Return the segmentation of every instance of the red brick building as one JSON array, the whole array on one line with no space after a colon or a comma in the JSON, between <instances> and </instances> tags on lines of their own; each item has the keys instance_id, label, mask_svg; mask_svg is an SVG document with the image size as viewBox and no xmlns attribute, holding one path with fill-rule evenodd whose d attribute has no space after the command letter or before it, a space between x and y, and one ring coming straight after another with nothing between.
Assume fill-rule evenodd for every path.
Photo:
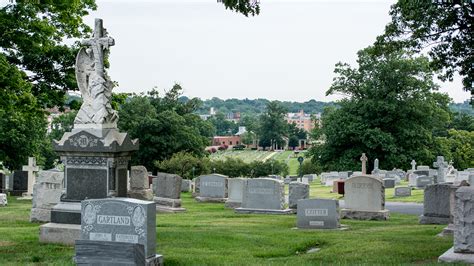
<instances>
[{"instance_id":1,"label":"red brick building","mask_svg":"<svg viewBox=\"0 0 474 266\"><path fill-rule=\"evenodd\" d=\"M232 146L241 144L241 137L239 136L214 136L212 142L212 146L218 146L223 145Z\"/></svg>"}]
</instances>

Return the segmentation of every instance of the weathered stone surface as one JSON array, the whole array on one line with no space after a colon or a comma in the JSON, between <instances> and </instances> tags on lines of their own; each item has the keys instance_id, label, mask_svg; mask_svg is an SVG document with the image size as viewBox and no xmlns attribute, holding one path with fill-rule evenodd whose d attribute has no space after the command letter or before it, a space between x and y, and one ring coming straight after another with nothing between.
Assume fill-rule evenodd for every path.
<instances>
[{"instance_id":1,"label":"weathered stone surface","mask_svg":"<svg viewBox=\"0 0 474 266\"><path fill-rule=\"evenodd\" d=\"M433 177L428 176L424 175L420 175L422 176L416 176L415 179L416 187L421 189L426 187L426 186L434 184L434 182Z\"/></svg>"},{"instance_id":2,"label":"weathered stone surface","mask_svg":"<svg viewBox=\"0 0 474 266\"><path fill-rule=\"evenodd\" d=\"M56 170L50 170L48 171L39 171L37 181L33 188L32 209L31 208L30 221L33 222L49 222L51 218L51 210L54 206L60 202L60 198L63 191L64 172Z\"/></svg>"},{"instance_id":3,"label":"weathered stone surface","mask_svg":"<svg viewBox=\"0 0 474 266\"><path fill-rule=\"evenodd\" d=\"M469 253L474 254L474 187L460 187L456 192L456 205L454 213L454 224L455 228L454 235L454 252L459 253Z\"/></svg>"},{"instance_id":4,"label":"weathered stone surface","mask_svg":"<svg viewBox=\"0 0 474 266\"><path fill-rule=\"evenodd\" d=\"M310 188L308 184L296 182L290 182L289 187L289 208L292 209L296 209L297 207L298 201L304 199L308 199L309 197L309 188Z\"/></svg>"},{"instance_id":5,"label":"weathered stone surface","mask_svg":"<svg viewBox=\"0 0 474 266\"><path fill-rule=\"evenodd\" d=\"M12 190L9 195L16 196L20 196L25 192L27 192L28 184L28 172L24 171L14 171L13 174L13 183Z\"/></svg>"},{"instance_id":6,"label":"weathered stone surface","mask_svg":"<svg viewBox=\"0 0 474 266\"><path fill-rule=\"evenodd\" d=\"M8 205L7 195L3 193L0 193L0 207L4 207L4 206Z\"/></svg>"},{"instance_id":7,"label":"weathered stone surface","mask_svg":"<svg viewBox=\"0 0 474 266\"><path fill-rule=\"evenodd\" d=\"M130 172L130 186L131 190L136 189L149 189L148 173L147 169L143 166L139 165L140 166L132 166Z\"/></svg>"},{"instance_id":8,"label":"weathered stone surface","mask_svg":"<svg viewBox=\"0 0 474 266\"><path fill-rule=\"evenodd\" d=\"M338 209L339 205L337 200L325 199L303 199L298 201L297 206L297 228L320 229L335 229L340 227L339 220L339 214Z\"/></svg>"},{"instance_id":9,"label":"weathered stone surface","mask_svg":"<svg viewBox=\"0 0 474 266\"><path fill-rule=\"evenodd\" d=\"M242 208L259 209L266 209L283 210L285 206L284 185L282 181L266 178L247 179L244 190L242 204Z\"/></svg>"},{"instance_id":10,"label":"weathered stone surface","mask_svg":"<svg viewBox=\"0 0 474 266\"><path fill-rule=\"evenodd\" d=\"M74 245L75 241L76 240L80 239L81 231L81 226L76 224L68 224L52 223L48 223L40 226L40 230L39 241L42 243L55 243L69 245Z\"/></svg>"},{"instance_id":11,"label":"weathered stone surface","mask_svg":"<svg viewBox=\"0 0 474 266\"><path fill-rule=\"evenodd\" d=\"M438 262L455 263L474 264L474 254L464 253L455 253L454 251L454 247L453 247L447 251L438 258Z\"/></svg>"},{"instance_id":12,"label":"weathered stone surface","mask_svg":"<svg viewBox=\"0 0 474 266\"><path fill-rule=\"evenodd\" d=\"M152 189L133 189L128 191L128 196L129 198L133 198L141 200L145 200L149 201L153 200L153 193Z\"/></svg>"},{"instance_id":13,"label":"weathered stone surface","mask_svg":"<svg viewBox=\"0 0 474 266\"><path fill-rule=\"evenodd\" d=\"M345 205L347 209L366 211L377 211L384 210L385 202L385 190L382 183L380 179L369 176L356 176L350 178L346 180L345 185Z\"/></svg>"},{"instance_id":14,"label":"weathered stone surface","mask_svg":"<svg viewBox=\"0 0 474 266\"><path fill-rule=\"evenodd\" d=\"M181 188L181 192L191 192L192 190L192 182L191 180L183 179L182 182Z\"/></svg>"},{"instance_id":15,"label":"weathered stone surface","mask_svg":"<svg viewBox=\"0 0 474 266\"><path fill-rule=\"evenodd\" d=\"M153 178L152 185L155 196L158 197L174 199L180 199L182 182L182 178L178 175L165 173L157 173L157 177Z\"/></svg>"},{"instance_id":16,"label":"weathered stone surface","mask_svg":"<svg viewBox=\"0 0 474 266\"><path fill-rule=\"evenodd\" d=\"M448 224L450 219L450 196L451 190L456 188L450 184L439 184L429 185L425 188L424 195L424 208L423 215L420 216L420 224Z\"/></svg>"},{"instance_id":17,"label":"weathered stone surface","mask_svg":"<svg viewBox=\"0 0 474 266\"><path fill-rule=\"evenodd\" d=\"M389 218L389 211L387 210L373 211L359 211L347 209L341 209L340 214L341 219L345 219L366 220L388 220Z\"/></svg>"},{"instance_id":18,"label":"weathered stone surface","mask_svg":"<svg viewBox=\"0 0 474 266\"><path fill-rule=\"evenodd\" d=\"M411 188L409 187L396 187L394 191L394 196L397 197L404 197L411 196Z\"/></svg>"},{"instance_id":19,"label":"weathered stone surface","mask_svg":"<svg viewBox=\"0 0 474 266\"><path fill-rule=\"evenodd\" d=\"M85 200L81 202L81 239L85 240L122 242L143 244L145 248L145 257L155 256L156 252L156 206L154 202L144 201L135 199L121 198L113 198L111 199L101 199Z\"/></svg>"},{"instance_id":20,"label":"weathered stone surface","mask_svg":"<svg viewBox=\"0 0 474 266\"><path fill-rule=\"evenodd\" d=\"M245 186L245 181L248 179L242 178L232 178L228 179L228 198L225 204L225 207L232 208L236 208L241 206L242 202L244 186Z\"/></svg>"},{"instance_id":21,"label":"weathered stone surface","mask_svg":"<svg viewBox=\"0 0 474 266\"><path fill-rule=\"evenodd\" d=\"M228 180L227 176L216 174L211 174L207 175L200 176L199 182L200 180L199 196L203 198L227 198L228 194Z\"/></svg>"}]
</instances>

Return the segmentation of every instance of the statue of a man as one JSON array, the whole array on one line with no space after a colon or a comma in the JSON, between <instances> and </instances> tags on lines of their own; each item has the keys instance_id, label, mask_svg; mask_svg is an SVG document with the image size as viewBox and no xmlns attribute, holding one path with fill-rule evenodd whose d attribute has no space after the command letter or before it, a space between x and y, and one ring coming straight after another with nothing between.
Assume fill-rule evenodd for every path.
<instances>
[{"instance_id":1,"label":"statue of a man","mask_svg":"<svg viewBox=\"0 0 474 266\"><path fill-rule=\"evenodd\" d=\"M87 47L82 47L79 52L76 59L76 79L83 98L83 103L74 121L75 127L93 127L96 125L107 128L116 128L118 117L116 111L112 109L111 102L113 84L110 79L106 74L104 68L104 54L109 47L114 45L114 39L107 36L107 31L103 28L101 19L95 19L95 29L93 34L93 38L82 41L82 44Z\"/></svg>"}]
</instances>

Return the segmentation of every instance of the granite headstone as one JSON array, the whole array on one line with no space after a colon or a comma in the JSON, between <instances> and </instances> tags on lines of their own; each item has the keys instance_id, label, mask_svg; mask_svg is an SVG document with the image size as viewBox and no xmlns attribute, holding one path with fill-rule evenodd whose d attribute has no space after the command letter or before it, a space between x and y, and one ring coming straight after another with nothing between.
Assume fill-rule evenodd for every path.
<instances>
[{"instance_id":1,"label":"granite headstone","mask_svg":"<svg viewBox=\"0 0 474 266\"><path fill-rule=\"evenodd\" d=\"M339 220L339 215L338 211L339 205L337 200L325 199L303 199L298 201L297 206L297 227L305 229L335 229L340 227Z\"/></svg>"}]
</instances>

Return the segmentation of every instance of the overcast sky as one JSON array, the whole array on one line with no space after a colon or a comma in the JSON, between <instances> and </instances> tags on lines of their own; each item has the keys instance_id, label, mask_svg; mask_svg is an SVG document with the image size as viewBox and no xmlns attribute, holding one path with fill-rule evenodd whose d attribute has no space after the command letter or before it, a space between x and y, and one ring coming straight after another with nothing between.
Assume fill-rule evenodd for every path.
<instances>
[{"instance_id":1,"label":"overcast sky","mask_svg":"<svg viewBox=\"0 0 474 266\"><path fill-rule=\"evenodd\" d=\"M306 101L312 99L327 101L338 99L339 95L326 97L325 93L332 83L334 67L338 61L347 62L354 66L357 51L373 43L377 35L381 34L390 18L388 14L389 8L394 1L379 0L373 1L261 0L261 15L254 17L247 17L225 9L223 5L214 0L97 0L98 9L84 20L92 27L95 16L104 19L104 25L117 44L111 48L109 76L120 84L114 91L119 92L137 92L146 91L156 86L160 89L170 88L176 81L184 88L186 96L207 99L213 97L226 98L262 98L283 100ZM469 94L463 91L459 77L454 82L442 84L442 91L446 91L457 103L469 99Z\"/></svg>"}]
</instances>

